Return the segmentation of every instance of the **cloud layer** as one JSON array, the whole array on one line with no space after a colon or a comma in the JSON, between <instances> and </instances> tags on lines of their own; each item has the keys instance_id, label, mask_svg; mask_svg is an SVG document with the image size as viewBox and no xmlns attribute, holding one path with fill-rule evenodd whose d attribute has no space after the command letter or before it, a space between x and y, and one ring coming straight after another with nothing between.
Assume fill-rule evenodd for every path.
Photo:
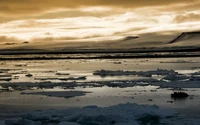
<instances>
[{"instance_id":1,"label":"cloud layer","mask_svg":"<svg viewBox=\"0 0 200 125\"><path fill-rule=\"evenodd\" d=\"M199 30L200 28L200 11L197 5L200 5L200 0L153 0L149 1L145 0L72 0L74 1L68 0L0 0L0 17L1 15L0 24L0 42L26 41L24 40L33 41L102 41L120 39L130 35L132 36L155 32L163 33L168 32L181 32Z\"/></svg>"},{"instance_id":2,"label":"cloud layer","mask_svg":"<svg viewBox=\"0 0 200 125\"><path fill-rule=\"evenodd\" d=\"M40 11L44 11L52 9L61 8L72 8L100 6L118 7L133 8L147 7L156 6L168 6L170 10L169 4L170 5L179 4L193 4L199 1L199 0L154 0L109 0L64 0L0 0L0 11L1 13L12 14L21 14L34 13Z\"/></svg>"}]
</instances>

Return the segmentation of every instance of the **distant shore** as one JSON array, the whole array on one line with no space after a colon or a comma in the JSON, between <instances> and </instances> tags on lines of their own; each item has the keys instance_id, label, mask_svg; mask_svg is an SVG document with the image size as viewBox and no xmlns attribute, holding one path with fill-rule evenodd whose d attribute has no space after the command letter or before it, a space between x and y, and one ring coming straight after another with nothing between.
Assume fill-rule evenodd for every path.
<instances>
[{"instance_id":1,"label":"distant shore","mask_svg":"<svg viewBox=\"0 0 200 125\"><path fill-rule=\"evenodd\" d=\"M22 55L37 54L85 54L108 53L150 53L167 52L200 52L200 47L188 46L184 46L186 47L170 47L152 48L140 48L122 49L87 49L71 48L59 50L49 50L31 49L4 49L0 50L0 55L19 55L24 54Z\"/></svg>"},{"instance_id":2,"label":"distant shore","mask_svg":"<svg viewBox=\"0 0 200 125\"><path fill-rule=\"evenodd\" d=\"M105 49L78 49L58 50L60 51L54 50L0 50L0 60L52 60L73 59L120 59L145 58L171 58L192 57L200 57L200 47L171 47L173 48L168 47L166 48L142 48L130 49L124 50L126 49L109 49L111 50Z\"/></svg>"},{"instance_id":3,"label":"distant shore","mask_svg":"<svg viewBox=\"0 0 200 125\"><path fill-rule=\"evenodd\" d=\"M125 59L142 58L179 58L186 57L184 58L195 57L200 57L200 54L195 53L195 54L190 53L188 54L151 54L147 53L149 54L139 55L133 55L127 56L111 55L107 54L109 55L96 56L90 57L91 56L84 57L80 57L82 56L76 57L77 56L73 57L73 56L62 57L56 56L58 57L53 56L55 57L47 57L40 55L42 56L36 57L20 57L16 56L11 58L9 57L5 57L1 56L0 59L0 61L13 60L57 60L74 59Z\"/></svg>"}]
</instances>

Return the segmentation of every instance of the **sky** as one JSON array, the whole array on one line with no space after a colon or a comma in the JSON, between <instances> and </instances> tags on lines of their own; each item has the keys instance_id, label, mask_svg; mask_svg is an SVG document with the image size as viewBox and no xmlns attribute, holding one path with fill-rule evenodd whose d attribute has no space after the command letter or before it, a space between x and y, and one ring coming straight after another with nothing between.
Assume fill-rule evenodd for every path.
<instances>
[{"instance_id":1,"label":"sky","mask_svg":"<svg viewBox=\"0 0 200 125\"><path fill-rule=\"evenodd\" d=\"M0 0L0 42L35 41L45 41L43 42L52 41L96 41L117 40L129 36L137 36L142 34L153 33L168 34L176 32L196 31L200 29L200 0Z\"/></svg>"}]
</instances>

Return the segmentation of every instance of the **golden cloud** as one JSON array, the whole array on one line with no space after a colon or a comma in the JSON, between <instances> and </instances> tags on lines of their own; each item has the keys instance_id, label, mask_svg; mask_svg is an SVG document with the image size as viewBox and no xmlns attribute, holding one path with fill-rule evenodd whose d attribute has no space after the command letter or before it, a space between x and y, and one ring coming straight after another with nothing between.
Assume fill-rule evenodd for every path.
<instances>
[{"instance_id":1,"label":"golden cloud","mask_svg":"<svg viewBox=\"0 0 200 125\"><path fill-rule=\"evenodd\" d=\"M20 40L18 38L6 36L5 35L1 35L3 36L0 36L0 43L8 43L19 42Z\"/></svg>"},{"instance_id":2,"label":"golden cloud","mask_svg":"<svg viewBox=\"0 0 200 125\"><path fill-rule=\"evenodd\" d=\"M174 22L178 23L189 22L196 22L200 21L200 13L196 13L192 12L191 13L179 14L174 18Z\"/></svg>"},{"instance_id":3,"label":"golden cloud","mask_svg":"<svg viewBox=\"0 0 200 125\"><path fill-rule=\"evenodd\" d=\"M40 11L44 11L52 9L61 8L75 8L82 7L105 6L117 7L136 8L140 7L159 6L164 6L176 4L181 4L194 3L200 1L198 0L153 0L148 0L150 1L144 0L72 0L74 1L68 0L0 0L0 12L6 14L27 14L36 12Z\"/></svg>"}]
</instances>

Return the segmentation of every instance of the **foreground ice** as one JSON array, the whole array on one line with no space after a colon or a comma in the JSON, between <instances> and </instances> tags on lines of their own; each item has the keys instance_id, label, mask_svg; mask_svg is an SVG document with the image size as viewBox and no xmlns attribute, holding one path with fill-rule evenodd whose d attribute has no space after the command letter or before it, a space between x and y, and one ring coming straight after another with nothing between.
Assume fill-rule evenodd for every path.
<instances>
[{"instance_id":1,"label":"foreground ice","mask_svg":"<svg viewBox=\"0 0 200 125\"><path fill-rule=\"evenodd\" d=\"M157 106L153 105L154 106L146 105L140 105L133 103L127 103L125 104L121 104L113 106L102 108L95 106L89 106L81 108L74 108L63 110L52 110L54 109L43 111L39 111L22 113L4 114L0 114L0 118L5 120L0 120L0 124L3 125L184 125L199 125L200 121L198 118L190 118L186 116L180 114L175 111L167 109L161 109Z\"/></svg>"},{"instance_id":2,"label":"foreground ice","mask_svg":"<svg viewBox=\"0 0 200 125\"><path fill-rule=\"evenodd\" d=\"M62 125L131 125L150 124L154 125L155 124L162 124L171 123L170 118L178 117L178 113L174 111L170 110L161 109L160 110L158 106L141 105L128 103L126 104L121 104L114 106L102 108L95 106L89 106L82 108L75 108L64 110L52 110L33 112L26 113L12 114L13 116L15 115L18 117L5 120L0 122L1 123L8 125L40 125L44 124L51 125L55 124ZM9 117L10 114L4 114L4 117Z\"/></svg>"}]
</instances>

